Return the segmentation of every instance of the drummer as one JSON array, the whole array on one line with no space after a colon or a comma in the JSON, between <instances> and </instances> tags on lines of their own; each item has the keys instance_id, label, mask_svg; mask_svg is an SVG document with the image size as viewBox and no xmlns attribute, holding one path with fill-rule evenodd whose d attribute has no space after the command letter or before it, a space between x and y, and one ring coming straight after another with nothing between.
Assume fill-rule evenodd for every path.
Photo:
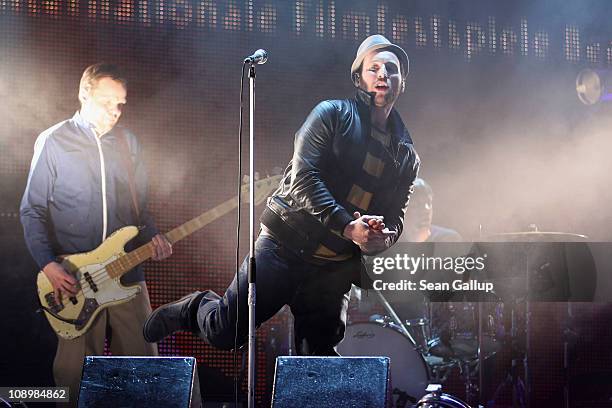
<instances>
[{"instance_id":1,"label":"drummer","mask_svg":"<svg viewBox=\"0 0 612 408\"><path fill-rule=\"evenodd\" d=\"M414 191L409 202L404 219L404 230L397 242L460 242L463 240L460 234L456 231L452 229L433 224L433 191L430 185L420 177L414 180Z\"/></svg>"}]
</instances>

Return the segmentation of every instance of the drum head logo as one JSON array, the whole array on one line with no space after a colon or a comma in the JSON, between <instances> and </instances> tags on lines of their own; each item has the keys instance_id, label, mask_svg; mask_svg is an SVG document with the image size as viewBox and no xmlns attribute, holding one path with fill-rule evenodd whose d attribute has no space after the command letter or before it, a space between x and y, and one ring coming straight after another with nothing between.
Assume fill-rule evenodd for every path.
<instances>
[{"instance_id":1,"label":"drum head logo","mask_svg":"<svg viewBox=\"0 0 612 408\"><path fill-rule=\"evenodd\" d=\"M362 331L357 331L353 336L353 338L357 338L362 339L367 338L367 339L375 337L375 334L372 332L366 331L360 330Z\"/></svg>"}]
</instances>

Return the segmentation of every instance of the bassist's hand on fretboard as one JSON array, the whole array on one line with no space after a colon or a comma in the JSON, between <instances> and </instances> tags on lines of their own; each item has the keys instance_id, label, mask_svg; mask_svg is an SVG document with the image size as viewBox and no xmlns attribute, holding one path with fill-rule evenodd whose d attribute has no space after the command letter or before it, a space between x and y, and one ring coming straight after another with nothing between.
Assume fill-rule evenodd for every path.
<instances>
[{"instance_id":1,"label":"bassist's hand on fretboard","mask_svg":"<svg viewBox=\"0 0 612 408\"><path fill-rule=\"evenodd\" d=\"M156 234L152 239L153 246L152 251L152 260L159 261L169 257L172 253L172 245L165 236L161 234Z\"/></svg>"}]
</instances>

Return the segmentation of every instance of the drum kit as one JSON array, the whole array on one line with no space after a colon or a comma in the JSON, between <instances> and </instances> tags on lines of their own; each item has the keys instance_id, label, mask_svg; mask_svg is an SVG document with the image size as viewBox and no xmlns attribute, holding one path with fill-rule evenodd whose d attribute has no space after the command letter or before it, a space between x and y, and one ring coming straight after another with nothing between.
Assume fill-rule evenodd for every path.
<instances>
[{"instance_id":1,"label":"drum kit","mask_svg":"<svg viewBox=\"0 0 612 408\"><path fill-rule=\"evenodd\" d=\"M373 314L365 321L350 321L346 329L344 341L336 347L341 356L375 356L383 354L391 358L390 375L394 408L412 407L427 395L430 403L437 393L427 394L429 385L445 383L453 369L459 369L465 382L467 401L473 400L473 394L479 390L475 383L481 358L491 357L500 349L499 330L497 326L502 323L503 303L486 303L486 328L479 337L479 304L475 302L424 302L424 309L430 311L424 316L406 320L401 320L393 307L384 297L382 293L374 291L387 315ZM458 399L454 398L446 400L446 405L439 403L439 407L470 407ZM436 389L440 396L446 398L450 396Z\"/></svg>"},{"instance_id":2,"label":"drum kit","mask_svg":"<svg viewBox=\"0 0 612 408\"><path fill-rule=\"evenodd\" d=\"M529 302L534 300L529 281L534 282L532 272L527 271L522 281L528 291L517 295L509 290L500 294L490 293L484 298L478 300L452 297L443 302L433 301L425 295L408 308L396 302L389 302L380 291L369 290L376 295L365 300L356 286L353 291L359 301L352 301L344 340L336 347L341 356L387 356L391 358L390 377L393 407L439 407L466 408L484 405L483 386L484 370L491 364L485 364L507 347L511 348L512 366L506 380L499 386L488 406L495 406L495 399L503 387L512 386L514 406L525 407L529 405L527 394L529 389L522 380L529 378L527 359L527 345L522 344L529 336ZM574 234L538 232L491 235L486 242L532 242L536 241L561 242L585 241L586 237ZM465 402L442 392L441 387L455 369L459 372L465 388ZM420 311L416 317L401 312L407 310ZM522 375L518 375L518 368L522 364L524 371ZM496 277L495 273L489 276L493 281Z\"/></svg>"}]
</instances>

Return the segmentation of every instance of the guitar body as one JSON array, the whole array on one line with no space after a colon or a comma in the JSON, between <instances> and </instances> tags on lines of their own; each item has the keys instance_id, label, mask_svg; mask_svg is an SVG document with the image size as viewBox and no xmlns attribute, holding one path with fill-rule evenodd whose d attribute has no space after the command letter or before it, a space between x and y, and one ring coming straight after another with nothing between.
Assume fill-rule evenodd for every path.
<instances>
[{"instance_id":1,"label":"guitar body","mask_svg":"<svg viewBox=\"0 0 612 408\"><path fill-rule=\"evenodd\" d=\"M37 288L40 304L54 313L45 310L49 323L59 336L66 339L74 339L85 333L93 323L96 317L104 308L129 301L135 297L141 290L140 285L124 286L120 283L120 277L110 278L105 266L125 255L124 245L138 234L138 227L128 226L118 230L105 240L99 247L92 251L63 257L61 263L66 270L71 273L82 284L76 296L72 298L62 297L61 303L55 303L53 287L45 274L41 270L37 278ZM66 322L53 316L54 314L72 322Z\"/></svg>"}]
</instances>

